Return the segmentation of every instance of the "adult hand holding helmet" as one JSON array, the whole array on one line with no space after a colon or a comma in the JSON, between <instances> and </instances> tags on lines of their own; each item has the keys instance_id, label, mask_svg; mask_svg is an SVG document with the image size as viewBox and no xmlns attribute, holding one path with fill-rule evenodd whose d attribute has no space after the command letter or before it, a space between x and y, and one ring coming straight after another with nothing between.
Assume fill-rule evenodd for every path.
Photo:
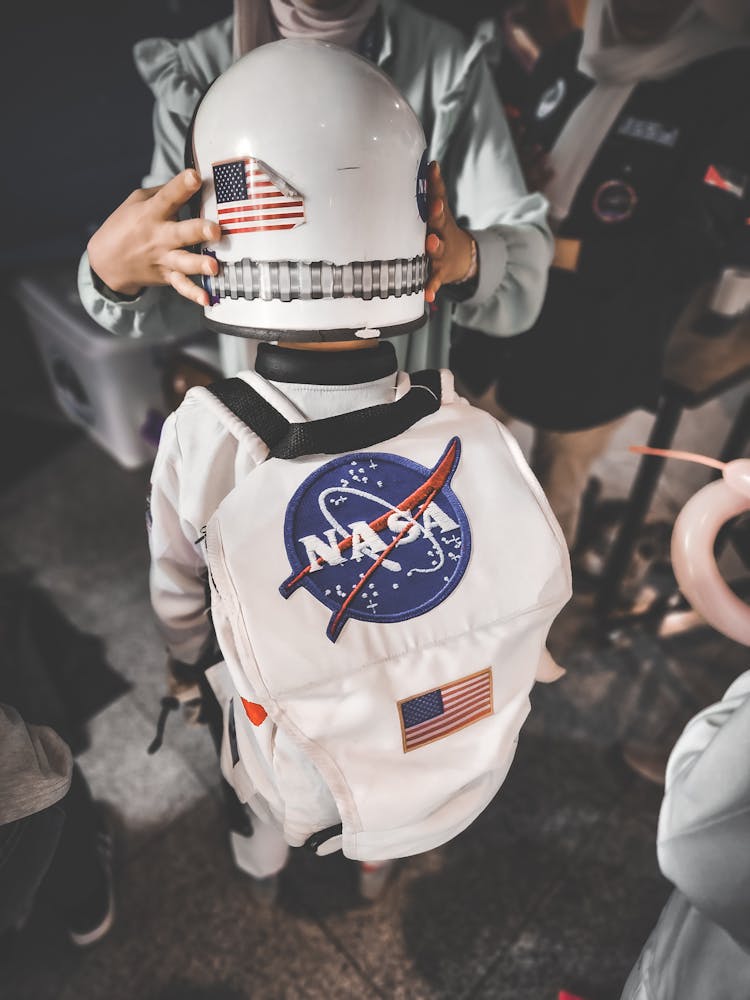
<instances>
[{"instance_id":1,"label":"adult hand holding helmet","mask_svg":"<svg viewBox=\"0 0 750 1000\"><path fill-rule=\"evenodd\" d=\"M217 223L206 219L177 220L178 213L200 187L200 176L193 170L185 170L162 186L136 190L110 215L92 237L88 245L89 262L92 270L110 290L124 296L137 296L146 286L169 285L186 298L202 306L207 305L207 293L192 281L189 274L216 274L217 264L210 256L193 253L184 248L206 241L219 239L220 231Z\"/></svg>"}]
</instances>

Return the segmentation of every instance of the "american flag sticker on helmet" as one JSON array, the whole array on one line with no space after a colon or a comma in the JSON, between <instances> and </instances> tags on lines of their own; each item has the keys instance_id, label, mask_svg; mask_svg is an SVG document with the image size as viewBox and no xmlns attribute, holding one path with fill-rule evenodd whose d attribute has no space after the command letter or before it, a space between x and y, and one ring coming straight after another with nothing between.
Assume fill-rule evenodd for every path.
<instances>
[{"instance_id":1,"label":"american flag sticker on helmet","mask_svg":"<svg viewBox=\"0 0 750 1000\"><path fill-rule=\"evenodd\" d=\"M245 157L237 160L212 163L219 223L223 234L235 234L294 229L305 222L304 197L266 164L252 157Z\"/></svg>"},{"instance_id":2,"label":"american flag sticker on helmet","mask_svg":"<svg viewBox=\"0 0 750 1000\"><path fill-rule=\"evenodd\" d=\"M447 736L492 714L493 709L491 668L485 669L439 687L402 700L397 703L402 733L403 751L407 752Z\"/></svg>"}]
</instances>

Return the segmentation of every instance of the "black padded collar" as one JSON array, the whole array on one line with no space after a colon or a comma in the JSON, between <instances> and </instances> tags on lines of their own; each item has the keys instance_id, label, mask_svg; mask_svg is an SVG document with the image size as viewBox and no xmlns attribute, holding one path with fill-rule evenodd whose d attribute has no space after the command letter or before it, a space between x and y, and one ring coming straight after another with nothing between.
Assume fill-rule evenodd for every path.
<instances>
[{"instance_id":1,"label":"black padded collar","mask_svg":"<svg viewBox=\"0 0 750 1000\"><path fill-rule=\"evenodd\" d=\"M321 385L350 385L366 383L395 374L397 370L396 354L392 344L382 340L376 347L359 350L321 351L287 348L263 342L258 345L255 369L258 374L269 381L287 383Z\"/></svg>"}]
</instances>

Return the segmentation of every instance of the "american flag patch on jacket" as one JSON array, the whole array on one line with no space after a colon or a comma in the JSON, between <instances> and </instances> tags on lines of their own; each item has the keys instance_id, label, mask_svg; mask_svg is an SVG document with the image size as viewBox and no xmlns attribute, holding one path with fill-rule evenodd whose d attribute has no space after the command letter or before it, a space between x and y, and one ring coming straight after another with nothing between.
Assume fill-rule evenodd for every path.
<instances>
[{"instance_id":1,"label":"american flag patch on jacket","mask_svg":"<svg viewBox=\"0 0 750 1000\"><path fill-rule=\"evenodd\" d=\"M488 668L424 693L398 702L404 753L447 736L491 714L493 710L492 697L492 671Z\"/></svg>"},{"instance_id":2,"label":"american flag patch on jacket","mask_svg":"<svg viewBox=\"0 0 750 1000\"><path fill-rule=\"evenodd\" d=\"M218 220L223 233L231 234L293 229L305 222L304 198L282 178L263 162L250 156L232 161L226 161L212 164L218 211Z\"/></svg>"},{"instance_id":3,"label":"american flag patch on jacket","mask_svg":"<svg viewBox=\"0 0 750 1000\"><path fill-rule=\"evenodd\" d=\"M710 165L704 176L704 183L710 186L716 187L740 199L744 197L747 187L747 175L736 169L718 165Z\"/></svg>"}]
</instances>

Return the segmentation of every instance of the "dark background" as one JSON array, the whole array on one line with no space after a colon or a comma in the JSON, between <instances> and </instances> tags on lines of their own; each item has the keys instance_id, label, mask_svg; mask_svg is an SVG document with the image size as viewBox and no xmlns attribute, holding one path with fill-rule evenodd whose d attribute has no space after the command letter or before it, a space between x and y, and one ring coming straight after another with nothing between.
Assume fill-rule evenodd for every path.
<instances>
[{"instance_id":1,"label":"dark background","mask_svg":"<svg viewBox=\"0 0 750 1000\"><path fill-rule=\"evenodd\" d=\"M93 230L139 184L150 163L152 143L151 119L152 95L136 73L131 51L135 41L148 36L184 37L230 12L231 0L156 0L112 5L91 0L73 0L58 4L14 4L4 21L1 60L5 154L3 158L4 226L0 265L5 270L79 256Z\"/></svg>"}]
</instances>

